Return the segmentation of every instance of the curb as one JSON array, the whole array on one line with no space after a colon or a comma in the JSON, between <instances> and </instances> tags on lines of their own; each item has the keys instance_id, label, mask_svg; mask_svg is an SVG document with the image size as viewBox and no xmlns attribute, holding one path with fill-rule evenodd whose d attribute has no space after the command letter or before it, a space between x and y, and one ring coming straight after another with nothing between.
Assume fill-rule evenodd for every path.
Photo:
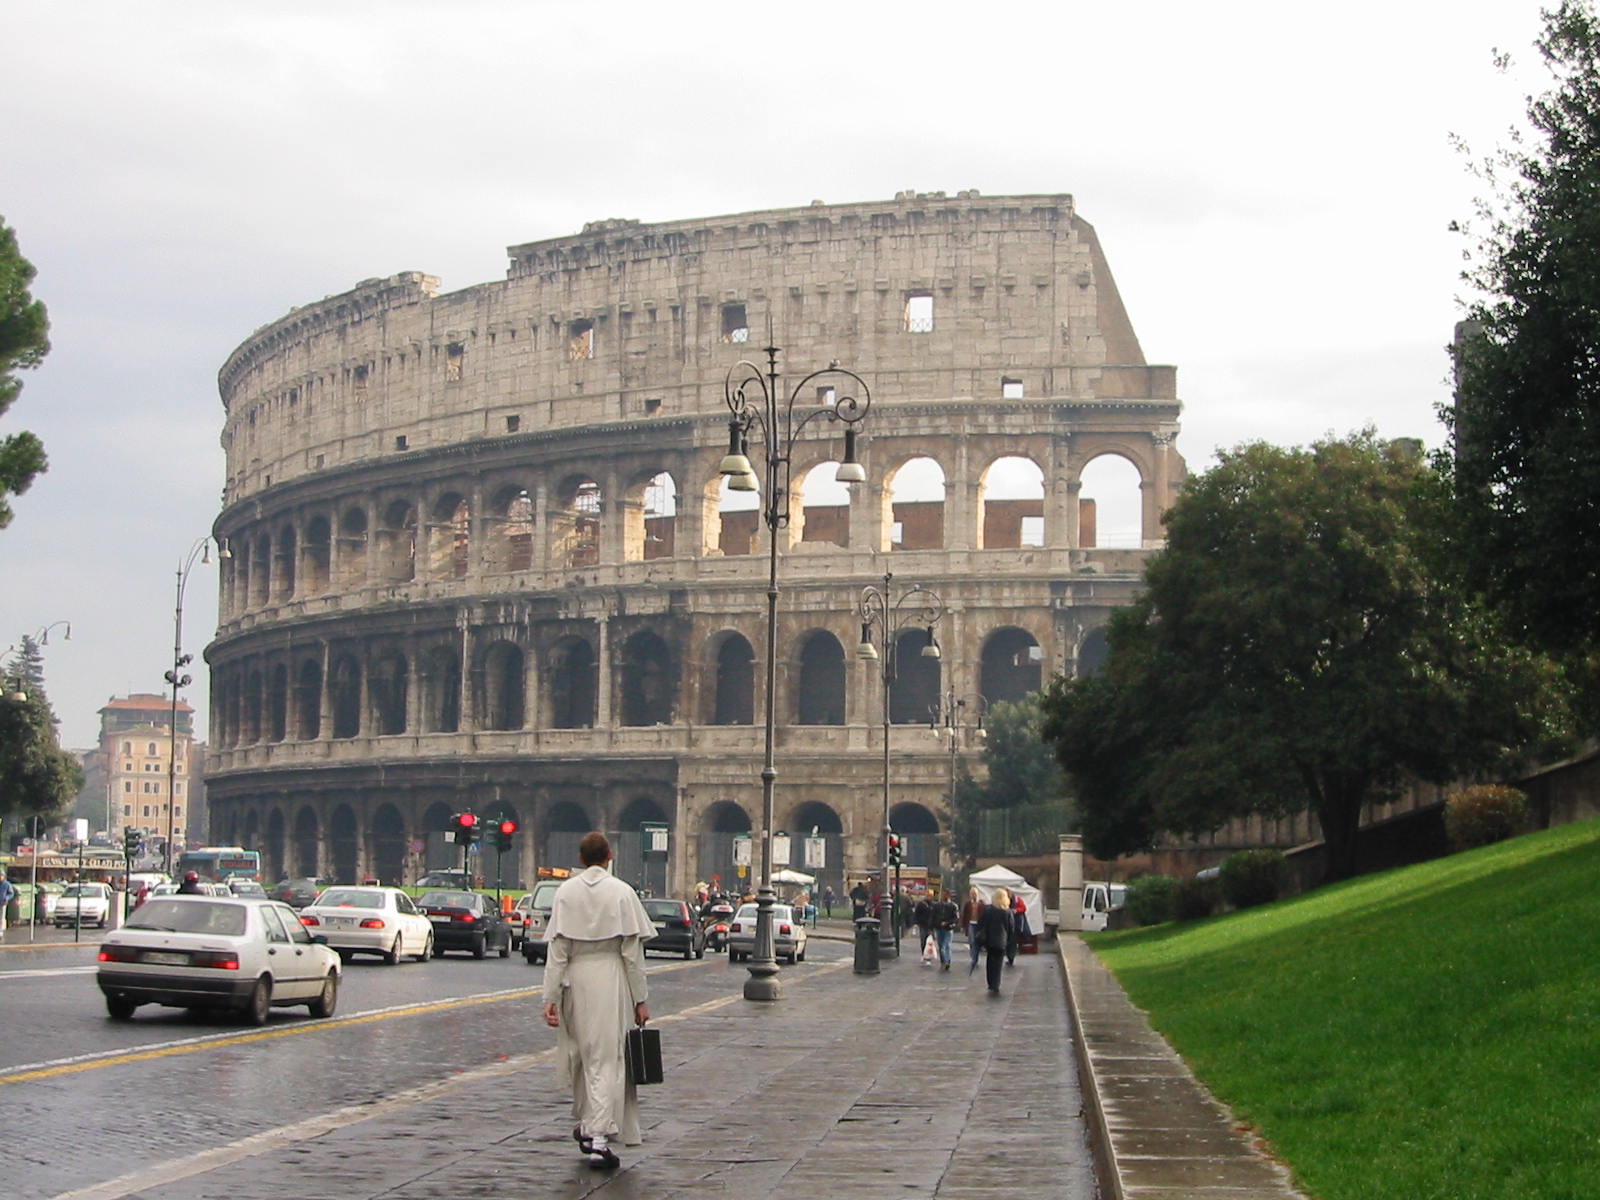
<instances>
[{"instance_id":1,"label":"curb","mask_svg":"<svg viewBox=\"0 0 1600 1200\"><path fill-rule=\"evenodd\" d=\"M1061 932L1056 941L1063 968L1091 1144L1104 1200L1307 1200L1293 1185L1287 1168L1257 1148L1229 1109L1201 1084L1079 936Z\"/></svg>"}]
</instances>

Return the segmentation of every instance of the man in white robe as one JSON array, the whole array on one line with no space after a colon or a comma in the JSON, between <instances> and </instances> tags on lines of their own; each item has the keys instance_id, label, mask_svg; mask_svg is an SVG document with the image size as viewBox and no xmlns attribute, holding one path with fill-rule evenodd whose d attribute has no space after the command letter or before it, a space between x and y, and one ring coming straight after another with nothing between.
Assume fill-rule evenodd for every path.
<instances>
[{"instance_id":1,"label":"man in white robe","mask_svg":"<svg viewBox=\"0 0 1600 1200\"><path fill-rule=\"evenodd\" d=\"M581 841L578 855L585 869L562 884L554 897L547 938L547 962L543 990L545 1023L557 1029L557 1071L573 1089L574 1136L592 1167L615 1168L620 1162L611 1146L618 1140L629 1146L640 1144L636 1090L624 1067L624 1044L629 1021L642 1027L649 1019L643 945L656 931L635 890L606 870L612 854L605 835L591 831Z\"/></svg>"}]
</instances>

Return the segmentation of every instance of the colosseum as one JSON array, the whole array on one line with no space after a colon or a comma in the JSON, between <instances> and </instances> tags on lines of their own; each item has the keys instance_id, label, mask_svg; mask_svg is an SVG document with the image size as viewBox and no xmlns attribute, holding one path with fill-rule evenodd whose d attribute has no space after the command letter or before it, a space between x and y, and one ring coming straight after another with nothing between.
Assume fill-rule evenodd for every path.
<instances>
[{"instance_id":1,"label":"colosseum","mask_svg":"<svg viewBox=\"0 0 1600 1200\"><path fill-rule=\"evenodd\" d=\"M244 340L219 371L228 477L214 534L229 545L214 642L208 780L213 838L260 847L267 872L402 881L462 861L443 831L463 809L518 821L511 851L479 860L487 881L530 882L537 867L569 865L584 830L612 831L621 873L672 894L717 876L731 885L750 847L761 872L769 540L779 538L776 704L775 864L787 863L841 892L883 858L884 734L890 739L888 796L909 864L936 867L949 856L947 803L956 751L972 754L977 713L1096 664L1110 611L1131 599L1181 477L1175 368L1147 365L1095 234L1066 195L906 194L878 203L832 204L672 222L596 221L574 235L509 247L507 278L441 295L435 277L406 271L294 309ZM740 359L765 367L768 344L779 346L783 389L837 361L871 388L857 447L866 482L837 483L838 423L814 420L792 441L780 503L730 490L720 471L730 429L724 384ZM892 573L891 600L920 586L942 598L938 657L904 652L887 688L881 663L860 658L862 593ZM1100 545L1085 469L1115 460L1142 526L1116 544ZM888 622L895 638L924 646L926 628ZM838 398L821 386L798 402L823 409Z\"/></svg>"}]
</instances>

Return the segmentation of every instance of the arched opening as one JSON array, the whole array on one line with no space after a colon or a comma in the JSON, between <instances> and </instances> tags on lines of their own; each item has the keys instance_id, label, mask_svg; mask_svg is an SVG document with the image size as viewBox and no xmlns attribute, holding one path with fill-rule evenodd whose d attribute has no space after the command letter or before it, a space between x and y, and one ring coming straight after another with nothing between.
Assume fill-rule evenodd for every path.
<instances>
[{"instance_id":1,"label":"arched opening","mask_svg":"<svg viewBox=\"0 0 1600 1200\"><path fill-rule=\"evenodd\" d=\"M459 652L453 647L437 647L428 653L424 661L421 681L423 706L422 717L424 732L439 732L452 733L459 732L461 683Z\"/></svg>"},{"instance_id":2,"label":"arched opening","mask_svg":"<svg viewBox=\"0 0 1600 1200\"><path fill-rule=\"evenodd\" d=\"M403 499L392 502L385 510L377 534L377 574L381 582L390 583L410 581L415 577L417 520L415 509Z\"/></svg>"},{"instance_id":3,"label":"arched opening","mask_svg":"<svg viewBox=\"0 0 1600 1200\"><path fill-rule=\"evenodd\" d=\"M593 566L600 562L600 529L604 498L600 485L591 478L576 476L568 479L558 492L557 509L550 514L551 561L570 568Z\"/></svg>"},{"instance_id":4,"label":"arched opening","mask_svg":"<svg viewBox=\"0 0 1600 1200\"><path fill-rule=\"evenodd\" d=\"M754 552L758 542L761 497L759 490L744 492L732 490L726 477L719 477L716 487L716 511L717 547L724 556L748 555Z\"/></svg>"},{"instance_id":5,"label":"arched opening","mask_svg":"<svg viewBox=\"0 0 1600 1200\"><path fill-rule=\"evenodd\" d=\"M267 710L268 739L275 744L286 740L288 721L288 671L286 666L279 664L271 670L268 687Z\"/></svg>"},{"instance_id":6,"label":"arched opening","mask_svg":"<svg viewBox=\"0 0 1600 1200\"><path fill-rule=\"evenodd\" d=\"M549 676L549 701L550 725L554 728L592 728L596 719L597 705L597 663L593 648L587 640L580 638L568 638L557 644L552 652Z\"/></svg>"},{"instance_id":7,"label":"arched opening","mask_svg":"<svg viewBox=\"0 0 1600 1200\"><path fill-rule=\"evenodd\" d=\"M423 812L422 825L424 845L424 862L427 870L459 869L462 865L462 855L460 849L449 837L449 817L461 807L453 806L440 802L434 802Z\"/></svg>"},{"instance_id":8,"label":"arched opening","mask_svg":"<svg viewBox=\"0 0 1600 1200\"><path fill-rule=\"evenodd\" d=\"M1079 543L1084 548L1140 548L1143 544L1143 511L1141 479L1138 467L1119 454L1109 453L1095 457L1081 471Z\"/></svg>"},{"instance_id":9,"label":"arched opening","mask_svg":"<svg viewBox=\"0 0 1600 1200\"><path fill-rule=\"evenodd\" d=\"M560 801L550 806L545 813L543 824L544 861L551 866L579 867L578 846L583 836L595 828L584 808L571 801Z\"/></svg>"},{"instance_id":10,"label":"arched opening","mask_svg":"<svg viewBox=\"0 0 1600 1200\"><path fill-rule=\"evenodd\" d=\"M913 802L901 802L890 809L890 825L901 836L904 865L918 867L936 867L939 863L939 823L934 814L923 805Z\"/></svg>"},{"instance_id":11,"label":"arched opening","mask_svg":"<svg viewBox=\"0 0 1600 1200\"><path fill-rule=\"evenodd\" d=\"M226 607L229 614L236 615L249 606L249 576L250 548L247 540L240 537L231 549L231 558L222 561L221 567L225 584Z\"/></svg>"},{"instance_id":12,"label":"arched opening","mask_svg":"<svg viewBox=\"0 0 1600 1200\"><path fill-rule=\"evenodd\" d=\"M427 533L427 574L430 579L439 580L463 579L467 576L470 560L470 533L471 519L470 506L459 493L449 492L439 497L432 508Z\"/></svg>"},{"instance_id":13,"label":"arched opening","mask_svg":"<svg viewBox=\"0 0 1600 1200\"><path fill-rule=\"evenodd\" d=\"M641 630L629 637L622 646L619 715L622 726L641 726L669 724L673 721L673 700L675 689L675 672L667 644L656 633Z\"/></svg>"},{"instance_id":14,"label":"arched opening","mask_svg":"<svg viewBox=\"0 0 1600 1200\"><path fill-rule=\"evenodd\" d=\"M406 866L407 844L404 821L400 812L392 803L382 803L373 815L369 831L369 848L372 871L382 885L397 886L406 884Z\"/></svg>"},{"instance_id":15,"label":"arched opening","mask_svg":"<svg viewBox=\"0 0 1600 1200\"><path fill-rule=\"evenodd\" d=\"M753 826L749 814L739 805L730 801L718 801L709 807L702 818L701 831L697 836L697 881L705 882L714 890L736 895L753 888L752 871L760 871L752 846L751 866L741 878L736 860L736 843L742 840L749 841Z\"/></svg>"},{"instance_id":16,"label":"arched opening","mask_svg":"<svg viewBox=\"0 0 1600 1200\"><path fill-rule=\"evenodd\" d=\"M1042 469L1028 457L1006 456L994 461L984 473L980 486L980 547L987 549L1035 547L1044 545L1044 479Z\"/></svg>"},{"instance_id":17,"label":"arched opening","mask_svg":"<svg viewBox=\"0 0 1600 1200\"><path fill-rule=\"evenodd\" d=\"M922 654L929 643L929 636L925 626L898 630L895 641L894 678L890 686L890 719L892 724L927 724L938 709L941 689L941 659Z\"/></svg>"},{"instance_id":18,"label":"arched opening","mask_svg":"<svg viewBox=\"0 0 1600 1200\"><path fill-rule=\"evenodd\" d=\"M885 490L890 516L888 539L889 548L895 550L941 549L944 544L944 514L946 483L943 469L937 461L929 457L918 457L906 461L887 480Z\"/></svg>"},{"instance_id":19,"label":"arched opening","mask_svg":"<svg viewBox=\"0 0 1600 1200\"><path fill-rule=\"evenodd\" d=\"M1097 675L1103 670L1109 655L1109 642L1106 628L1102 626L1089 631L1083 638L1079 647L1077 665L1077 677L1085 678Z\"/></svg>"},{"instance_id":20,"label":"arched opening","mask_svg":"<svg viewBox=\"0 0 1600 1200\"><path fill-rule=\"evenodd\" d=\"M321 662L308 658L301 663L298 673L296 687L297 735L300 739L311 740L319 738L321 730L322 675Z\"/></svg>"},{"instance_id":21,"label":"arched opening","mask_svg":"<svg viewBox=\"0 0 1600 1200\"><path fill-rule=\"evenodd\" d=\"M378 736L391 736L404 733L407 725L408 665L406 658L396 650L380 654L374 661L369 674L369 692Z\"/></svg>"},{"instance_id":22,"label":"arched opening","mask_svg":"<svg viewBox=\"0 0 1600 1200\"><path fill-rule=\"evenodd\" d=\"M320 595L326 591L330 580L332 537L330 523L325 516L317 516L308 521L304 542L304 589L307 595Z\"/></svg>"},{"instance_id":23,"label":"arched opening","mask_svg":"<svg viewBox=\"0 0 1600 1200\"><path fill-rule=\"evenodd\" d=\"M513 643L502 640L490 644L482 654L480 711L481 716L480 727L489 730L514 730L523 728L525 721L525 675L523 650Z\"/></svg>"},{"instance_id":24,"label":"arched opening","mask_svg":"<svg viewBox=\"0 0 1600 1200\"><path fill-rule=\"evenodd\" d=\"M814 901L821 906L825 889L831 887L837 900L842 900L846 894L844 883L844 828L841 818L834 808L822 802L809 801L796 806L788 825L791 834L791 861L802 871L816 878L810 890Z\"/></svg>"},{"instance_id":25,"label":"arched opening","mask_svg":"<svg viewBox=\"0 0 1600 1200\"><path fill-rule=\"evenodd\" d=\"M486 568L492 572L516 572L531 569L533 562L533 543L535 528L533 502L526 488L505 487L496 493L492 505L494 516L488 541Z\"/></svg>"},{"instance_id":26,"label":"arched opening","mask_svg":"<svg viewBox=\"0 0 1600 1200\"><path fill-rule=\"evenodd\" d=\"M802 725L843 725L845 721L845 661L843 649L838 640L831 632L820 630L810 634L802 644L799 656L799 678L796 696L796 723Z\"/></svg>"},{"instance_id":27,"label":"arched opening","mask_svg":"<svg viewBox=\"0 0 1600 1200\"><path fill-rule=\"evenodd\" d=\"M835 478L838 468L838 462L825 462L812 467L802 478L799 489L801 512L801 542L829 543L843 547L849 546L850 493L848 484L840 482Z\"/></svg>"},{"instance_id":28,"label":"arched opening","mask_svg":"<svg viewBox=\"0 0 1600 1200\"><path fill-rule=\"evenodd\" d=\"M236 843L247 848L255 848L259 850L262 845L259 814L253 809L244 814L242 821L239 825L240 841ZM273 877L265 873L265 865L263 862L263 882Z\"/></svg>"},{"instance_id":29,"label":"arched opening","mask_svg":"<svg viewBox=\"0 0 1600 1200\"><path fill-rule=\"evenodd\" d=\"M674 554L677 493L676 484L670 473L662 471L648 477L641 477L629 488L624 500L622 539L624 561L645 561L670 557Z\"/></svg>"},{"instance_id":30,"label":"arched opening","mask_svg":"<svg viewBox=\"0 0 1600 1200\"><path fill-rule=\"evenodd\" d=\"M274 880L288 876L290 863L286 855L286 845L285 841L286 825L283 811L274 807L268 814L261 844L263 876Z\"/></svg>"},{"instance_id":31,"label":"arched opening","mask_svg":"<svg viewBox=\"0 0 1600 1200\"><path fill-rule=\"evenodd\" d=\"M267 605L269 598L269 586L272 560L271 555L271 541L269 536L264 533L257 537L250 559L251 580L250 593L252 606L257 608Z\"/></svg>"},{"instance_id":32,"label":"arched opening","mask_svg":"<svg viewBox=\"0 0 1600 1200\"><path fill-rule=\"evenodd\" d=\"M295 589L297 553L297 542L295 530L291 525L285 525L280 530L273 572L277 599L280 603L289 601L293 597Z\"/></svg>"},{"instance_id":33,"label":"arched opening","mask_svg":"<svg viewBox=\"0 0 1600 1200\"><path fill-rule=\"evenodd\" d=\"M1043 651L1034 637L1024 629L1007 627L995 631L984 641L980 665L980 691L990 705L1004 701L1018 701L1042 688L1043 666Z\"/></svg>"},{"instance_id":34,"label":"arched opening","mask_svg":"<svg viewBox=\"0 0 1600 1200\"><path fill-rule=\"evenodd\" d=\"M749 641L737 632L726 634L717 650L710 723L718 725L751 725L754 720L755 656Z\"/></svg>"},{"instance_id":35,"label":"arched opening","mask_svg":"<svg viewBox=\"0 0 1600 1200\"><path fill-rule=\"evenodd\" d=\"M354 657L348 654L341 654L334 661L330 670L329 688L333 725L332 736L336 739L353 738L359 736L361 729L361 670Z\"/></svg>"},{"instance_id":36,"label":"arched opening","mask_svg":"<svg viewBox=\"0 0 1600 1200\"><path fill-rule=\"evenodd\" d=\"M363 585L366 581L368 545L368 519L365 510L358 508L346 509L339 519L338 585L345 590Z\"/></svg>"},{"instance_id":37,"label":"arched opening","mask_svg":"<svg viewBox=\"0 0 1600 1200\"><path fill-rule=\"evenodd\" d=\"M293 834L293 872L296 878L320 878L322 874L319 857L320 842L319 823L315 810L309 806L303 806L296 815Z\"/></svg>"},{"instance_id":38,"label":"arched opening","mask_svg":"<svg viewBox=\"0 0 1600 1200\"><path fill-rule=\"evenodd\" d=\"M612 840L618 875L636 881L636 886L650 895L661 896L668 894L667 871L668 853L655 851L643 832L645 824L669 826L669 848L671 836L669 811L653 797L636 795L624 808L618 817Z\"/></svg>"},{"instance_id":39,"label":"arched opening","mask_svg":"<svg viewBox=\"0 0 1600 1200\"><path fill-rule=\"evenodd\" d=\"M333 809L329 819L329 837L330 865L334 881L343 884L354 884L359 882L358 869L358 857L359 841L356 817L348 804L340 804Z\"/></svg>"},{"instance_id":40,"label":"arched opening","mask_svg":"<svg viewBox=\"0 0 1600 1200\"><path fill-rule=\"evenodd\" d=\"M262 699L263 680L260 670L252 669L247 673L243 701L243 727L242 731L243 743L247 745L259 743L262 739Z\"/></svg>"}]
</instances>

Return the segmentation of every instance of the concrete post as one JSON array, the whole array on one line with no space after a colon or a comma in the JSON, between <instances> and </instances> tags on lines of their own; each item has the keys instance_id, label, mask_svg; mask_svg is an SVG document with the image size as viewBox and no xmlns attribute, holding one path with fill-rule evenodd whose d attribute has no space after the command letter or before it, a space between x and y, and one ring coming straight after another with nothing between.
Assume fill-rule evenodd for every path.
<instances>
[{"instance_id":1,"label":"concrete post","mask_svg":"<svg viewBox=\"0 0 1600 1200\"><path fill-rule=\"evenodd\" d=\"M1062 834L1059 838L1058 930L1064 932L1081 930L1083 884L1083 860L1082 839L1080 835Z\"/></svg>"}]
</instances>

